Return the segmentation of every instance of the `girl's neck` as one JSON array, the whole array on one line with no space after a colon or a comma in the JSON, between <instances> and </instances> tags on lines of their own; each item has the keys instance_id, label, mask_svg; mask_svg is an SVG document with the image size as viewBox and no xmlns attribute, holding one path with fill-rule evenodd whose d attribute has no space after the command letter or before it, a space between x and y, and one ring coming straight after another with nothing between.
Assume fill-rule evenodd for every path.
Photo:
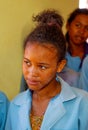
<instances>
[{"instance_id":1,"label":"girl's neck","mask_svg":"<svg viewBox=\"0 0 88 130\"><path fill-rule=\"evenodd\" d=\"M59 93L60 93L61 89L61 87L60 83L56 83L56 84L53 85L55 86L51 86L41 89L43 90L33 92L33 98L37 99L37 100L41 101L53 98L55 96Z\"/></svg>"},{"instance_id":2,"label":"girl's neck","mask_svg":"<svg viewBox=\"0 0 88 130\"><path fill-rule=\"evenodd\" d=\"M78 56L82 59L84 55L85 51L85 44L84 43L81 45L69 44L68 50L71 55L71 56L76 57L74 56Z\"/></svg>"},{"instance_id":3,"label":"girl's neck","mask_svg":"<svg viewBox=\"0 0 88 130\"><path fill-rule=\"evenodd\" d=\"M48 88L48 89L43 90L39 92L40 91L34 92L33 93L32 101L31 114L36 116L40 116L44 115L44 114L51 99L52 98L60 93L61 89L61 87L60 83L55 83L57 84L54 84L53 88L51 85L50 87L52 88L45 87Z\"/></svg>"}]
</instances>

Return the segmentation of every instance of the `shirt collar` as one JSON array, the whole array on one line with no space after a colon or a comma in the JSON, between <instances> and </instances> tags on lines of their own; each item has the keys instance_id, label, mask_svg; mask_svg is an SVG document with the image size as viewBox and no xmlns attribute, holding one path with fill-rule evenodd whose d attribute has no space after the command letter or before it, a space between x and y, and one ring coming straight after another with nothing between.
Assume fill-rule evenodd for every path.
<instances>
[{"instance_id":1,"label":"shirt collar","mask_svg":"<svg viewBox=\"0 0 88 130\"><path fill-rule=\"evenodd\" d=\"M59 81L61 84L61 88L62 86L61 90L60 97L62 101L63 102L71 100L77 97L74 91L73 91L71 86L68 86L70 85L66 83L63 79L58 76Z\"/></svg>"},{"instance_id":2,"label":"shirt collar","mask_svg":"<svg viewBox=\"0 0 88 130\"><path fill-rule=\"evenodd\" d=\"M32 98L31 93L31 92L28 88L26 91L22 92L18 95L15 97L16 98L12 100L13 103L19 106L20 106L29 102L30 100L31 102L31 96Z\"/></svg>"}]
</instances>

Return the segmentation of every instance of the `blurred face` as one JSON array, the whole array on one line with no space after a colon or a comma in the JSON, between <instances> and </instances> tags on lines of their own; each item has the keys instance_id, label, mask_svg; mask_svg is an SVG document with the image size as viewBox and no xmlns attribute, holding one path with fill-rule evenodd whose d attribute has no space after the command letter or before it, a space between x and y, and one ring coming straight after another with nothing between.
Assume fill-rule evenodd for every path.
<instances>
[{"instance_id":1,"label":"blurred face","mask_svg":"<svg viewBox=\"0 0 88 130\"><path fill-rule=\"evenodd\" d=\"M26 47L24 52L23 67L23 71L24 77L30 89L36 91L40 90L45 87L51 85L51 86L55 85L56 79L55 80L56 76L56 73L58 69L58 67L57 50L53 47L54 46L49 44L41 45L38 43L32 43L34 44L28 43Z\"/></svg>"},{"instance_id":2,"label":"blurred face","mask_svg":"<svg viewBox=\"0 0 88 130\"><path fill-rule=\"evenodd\" d=\"M88 15L84 15L83 14L76 16L74 20L69 24L67 24L67 28L69 35L69 40L71 44L79 45L84 43L88 37Z\"/></svg>"}]
</instances>

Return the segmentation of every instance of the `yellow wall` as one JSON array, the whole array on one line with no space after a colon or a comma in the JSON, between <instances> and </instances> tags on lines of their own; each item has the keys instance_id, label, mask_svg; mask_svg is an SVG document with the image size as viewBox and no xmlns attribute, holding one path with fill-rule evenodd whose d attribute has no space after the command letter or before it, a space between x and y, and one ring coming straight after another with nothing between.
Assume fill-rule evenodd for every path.
<instances>
[{"instance_id":1,"label":"yellow wall","mask_svg":"<svg viewBox=\"0 0 88 130\"><path fill-rule=\"evenodd\" d=\"M68 15L74 8L78 7L78 0L0 0L0 90L4 91L8 97L10 99L11 99L19 93L20 80L21 78L22 69L21 65L22 61L22 43L23 39L27 33L32 27L33 26L31 18L33 14L36 14L44 9L50 8L54 8L59 10L59 11L65 19L66 19Z\"/></svg>"}]
</instances>

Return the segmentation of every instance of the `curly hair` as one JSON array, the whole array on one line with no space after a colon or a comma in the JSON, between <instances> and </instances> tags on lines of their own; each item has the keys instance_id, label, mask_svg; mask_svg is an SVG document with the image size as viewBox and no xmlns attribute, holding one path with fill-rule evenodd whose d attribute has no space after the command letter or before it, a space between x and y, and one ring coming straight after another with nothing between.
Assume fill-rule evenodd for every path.
<instances>
[{"instance_id":1,"label":"curly hair","mask_svg":"<svg viewBox=\"0 0 88 130\"><path fill-rule=\"evenodd\" d=\"M62 16L61 16L57 10L51 9L47 9L49 10L45 10L41 12L35 16L32 17L33 22L37 22L39 24L50 24L48 23L56 24L62 28L64 20Z\"/></svg>"},{"instance_id":2,"label":"curly hair","mask_svg":"<svg viewBox=\"0 0 88 130\"><path fill-rule=\"evenodd\" d=\"M65 38L62 32L62 30L55 25L41 24L43 25L38 25L27 37L25 40L24 45L24 51L26 47L26 44L27 46L30 42L32 44L38 42L36 43L43 44L50 44L54 46L57 50L58 54L58 59L59 61L65 58L66 48L66 43Z\"/></svg>"}]
</instances>

